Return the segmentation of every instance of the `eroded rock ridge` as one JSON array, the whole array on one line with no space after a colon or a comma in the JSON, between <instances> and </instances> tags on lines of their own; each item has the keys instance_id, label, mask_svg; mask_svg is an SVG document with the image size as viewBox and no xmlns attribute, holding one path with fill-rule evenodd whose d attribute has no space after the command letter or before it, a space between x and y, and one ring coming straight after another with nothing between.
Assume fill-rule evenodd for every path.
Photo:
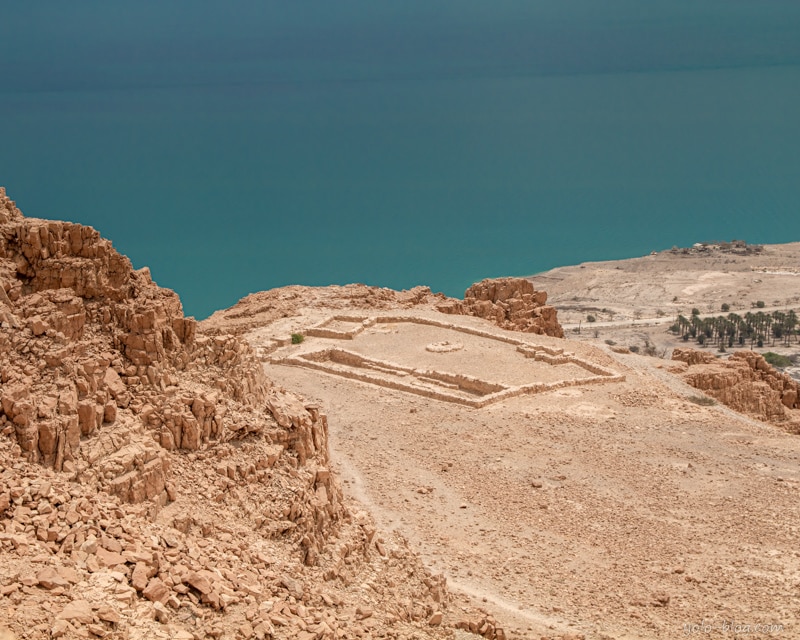
<instances>
[{"instance_id":1,"label":"eroded rock ridge","mask_svg":"<svg viewBox=\"0 0 800 640\"><path fill-rule=\"evenodd\" d=\"M268 381L250 346L230 334L204 334L193 319L184 317L178 295L154 284L147 269L137 270L93 229L74 223L25 218L0 187L0 569L0 595L11 603L0 609L0 635L10 629L13 638L101 637L148 638L336 638L380 628L402 638L416 630L432 637L444 633L448 598L443 578L429 574L400 536L380 536L367 513L348 510L328 458L327 420L317 407Z\"/></svg>"},{"instance_id":2,"label":"eroded rock ridge","mask_svg":"<svg viewBox=\"0 0 800 640\"><path fill-rule=\"evenodd\" d=\"M797 382L788 375L777 371L758 353L747 351L736 351L726 360L720 360L710 353L692 349L675 349L672 358L690 365L683 376L688 383L723 403L736 411L750 415L764 421L776 423L793 432L800 432L800 396Z\"/></svg>"}]
</instances>

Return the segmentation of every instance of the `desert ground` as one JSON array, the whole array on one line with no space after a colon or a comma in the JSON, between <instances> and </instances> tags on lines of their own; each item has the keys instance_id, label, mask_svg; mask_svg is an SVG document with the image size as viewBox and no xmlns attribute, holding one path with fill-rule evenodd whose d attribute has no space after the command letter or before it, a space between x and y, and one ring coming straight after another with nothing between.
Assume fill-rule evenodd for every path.
<instances>
[{"instance_id":1,"label":"desert ground","mask_svg":"<svg viewBox=\"0 0 800 640\"><path fill-rule=\"evenodd\" d=\"M718 313L722 303L728 303L733 311L742 311L751 308L752 303L762 299L768 307L784 307L800 304L800 242L777 245L764 245L761 252L744 254L718 249L675 251L664 251L641 257L624 260L585 263L553 269L530 277L537 289L547 291L549 303L558 307L561 324L578 323L589 311L598 314L598 320L629 320L637 317L656 318L659 310L672 317L680 313L688 314L694 306L704 313Z\"/></svg>"},{"instance_id":2,"label":"desert ground","mask_svg":"<svg viewBox=\"0 0 800 640\"><path fill-rule=\"evenodd\" d=\"M749 311L783 311L800 308L800 242L778 245L763 245L761 252L744 255L718 249L665 251L633 259L586 263L558 268L529 277L536 288L547 291L549 303L558 309L559 321L572 339L598 343L611 340L622 346L642 347L647 343L654 346L658 354L668 357L672 348L686 345L667 330L678 315L689 316L695 307L704 316L727 315L720 308L727 303L730 312L742 315ZM757 351L771 351L788 355L800 351L800 347L784 348L778 342ZM754 307L759 300L765 304L761 309ZM586 322L589 316L594 316L595 322Z\"/></svg>"},{"instance_id":3,"label":"desert ground","mask_svg":"<svg viewBox=\"0 0 800 640\"><path fill-rule=\"evenodd\" d=\"M402 312L366 301L351 290L292 288L254 296L207 322L239 332L260 352L267 376L315 401L329 418L332 463L344 480L344 493L374 515L380 528L404 535L433 571L443 574L458 597L492 611L512 638L557 638L796 637L800 633L796 597L800 566L796 542L800 517L800 440L776 426L740 415L722 405L698 406L698 391L684 383L665 358L615 352L601 339L568 331L566 339L504 331L479 318L441 315L424 302ZM725 301L765 299L771 304L791 304L800 293L795 276L781 273L800 247L788 244L754 257L668 256L566 268L535 277L538 289L543 281L567 328L593 309L614 308L614 324L601 330L618 337L641 331L663 332L657 308L671 314L697 304L715 310ZM524 340L531 348L560 352L608 372L605 380L570 362L551 364L527 360L504 340ZM540 380L550 385L475 408L459 401L460 395L486 396L496 389ZM436 371L469 375L491 385L448 390L448 380L429 375ZM342 335L318 336L315 327L334 327ZM330 360L331 348L360 356ZM755 260L777 274L752 270L747 260ZM288 342L291 332L306 336L300 345ZM635 318L650 327L629 327Z\"/></svg>"}]
</instances>

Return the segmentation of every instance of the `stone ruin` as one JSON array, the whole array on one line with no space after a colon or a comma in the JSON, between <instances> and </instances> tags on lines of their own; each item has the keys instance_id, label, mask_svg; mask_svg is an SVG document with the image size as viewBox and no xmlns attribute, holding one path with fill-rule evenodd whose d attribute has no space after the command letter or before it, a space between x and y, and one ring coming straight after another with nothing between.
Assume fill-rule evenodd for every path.
<instances>
[{"instance_id":1,"label":"stone ruin","mask_svg":"<svg viewBox=\"0 0 800 640\"><path fill-rule=\"evenodd\" d=\"M310 339L301 345L283 346L267 355L271 363L309 368L383 387L396 389L438 400L479 408L520 395L539 393L570 386L622 381L625 377L613 371L558 347L539 344L498 333L438 320L429 317L384 315L368 316L335 315L302 332ZM369 337L400 333L396 338L389 338L390 358L378 354L381 345L370 344Z\"/></svg>"}]
</instances>

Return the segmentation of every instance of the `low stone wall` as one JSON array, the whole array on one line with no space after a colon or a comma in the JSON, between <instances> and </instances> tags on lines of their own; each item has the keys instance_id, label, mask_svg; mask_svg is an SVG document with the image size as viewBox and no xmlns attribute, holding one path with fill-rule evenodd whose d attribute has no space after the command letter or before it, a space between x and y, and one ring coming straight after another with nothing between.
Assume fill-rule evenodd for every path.
<instances>
[{"instance_id":1,"label":"low stone wall","mask_svg":"<svg viewBox=\"0 0 800 640\"><path fill-rule=\"evenodd\" d=\"M348 316L340 315L329 318L305 331L306 336L345 340L351 340L365 329L375 324L375 319L363 316ZM328 326L335 321L344 322L361 323L351 329L345 330L335 329Z\"/></svg>"},{"instance_id":2,"label":"low stone wall","mask_svg":"<svg viewBox=\"0 0 800 640\"><path fill-rule=\"evenodd\" d=\"M413 323L447 329L515 346L521 355L555 366L572 363L594 375L587 377L546 383L537 382L521 385L509 386L458 373L419 369L369 357L336 347L285 356L275 355L269 357L270 362L314 369L387 388L391 388L438 400L479 408L520 395L546 392L570 386L625 381L625 376L559 348L537 345L511 337L479 329L431 319L412 316L380 316L369 318L361 316L333 316L304 333L306 335L334 339L351 340L365 329L377 323ZM349 332L325 329L333 321L361 323ZM443 390L431 388L434 384Z\"/></svg>"}]
</instances>

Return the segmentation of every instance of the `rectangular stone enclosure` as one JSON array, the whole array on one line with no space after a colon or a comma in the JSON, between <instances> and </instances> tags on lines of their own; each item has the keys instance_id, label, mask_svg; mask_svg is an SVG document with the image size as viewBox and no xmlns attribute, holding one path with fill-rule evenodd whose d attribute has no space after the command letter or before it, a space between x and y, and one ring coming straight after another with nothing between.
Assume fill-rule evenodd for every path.
<instances>
[{"instance_id":1,"label":"rectangular stone enclosure","mask_svg":"<svg viewBox=\"0 0 800 640\"><path fill-rule=\"evenodd\" d=\"M514 396L541 392L563 387L624 380L624 376L558 348L548 347L504 335L426 318L412 317L393 317L334 316L304 332L306 336L315 339L281 349L270 357L272 363L305 367L383 387L392 388L444 401L479 407Z\"/></svg>"}]
</instances>

